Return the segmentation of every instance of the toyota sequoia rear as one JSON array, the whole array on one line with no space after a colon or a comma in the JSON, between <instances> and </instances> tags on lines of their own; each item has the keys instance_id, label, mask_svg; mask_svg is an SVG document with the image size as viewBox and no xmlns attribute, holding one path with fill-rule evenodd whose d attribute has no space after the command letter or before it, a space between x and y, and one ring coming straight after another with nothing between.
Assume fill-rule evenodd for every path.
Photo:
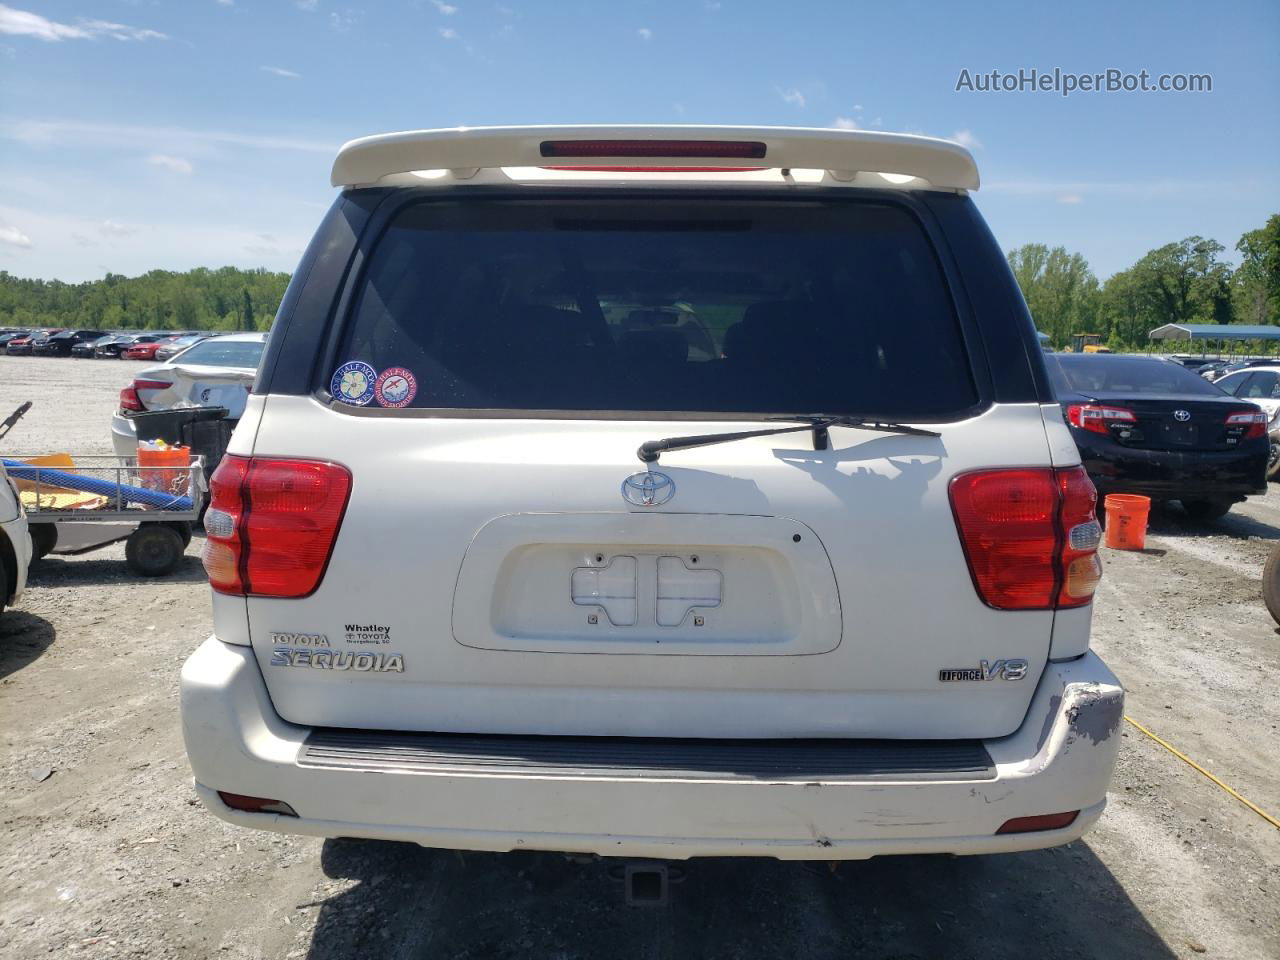
<instances>
[{"instance_id":1,"label":"toyota sequoia rear","mask_svg":"<svg viewBox=\"0 0 1280 960\"><path fill-rule=\"evenodd\" d=\"M1124 693L1088 645L1093 592L1101 574L1094 492L1050 387L1034 328L1002 255L971 200L978 173L962 146L919 137L830 130L566 127L429 131L365 138L342 147L332 178L342 190L291 280L241 422L212 481L204 561L213 590L215 631L182 671L183 729L199 795L217 815L244 826L300 834L386 838L456 849L533 849L668 858L724 854L825 860L914 852L978 853L1039 848L1076 839L1100 816L1115 757Z\"/></svg>"}]
</instances>

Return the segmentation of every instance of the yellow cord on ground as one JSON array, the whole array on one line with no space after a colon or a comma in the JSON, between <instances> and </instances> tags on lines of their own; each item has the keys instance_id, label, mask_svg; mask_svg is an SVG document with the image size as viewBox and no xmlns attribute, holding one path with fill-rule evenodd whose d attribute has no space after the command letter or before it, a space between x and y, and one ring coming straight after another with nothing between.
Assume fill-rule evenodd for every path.
<instances>
[{"instance_id":1,"label":"yellow cord on ground","mask_svg":"<svg viewBox=\"0 0 1280 960\"><path fill-rule=\"evenodd\" d=\"M1280 820L1266 812L1225 783L1216 776L1189 758L1170 744L1127 715L1123 716L1127 722L1161 746L1206 777L1214 783L1267 821L1273 826L1280 829Z\"/></svg>"}]
</instances>

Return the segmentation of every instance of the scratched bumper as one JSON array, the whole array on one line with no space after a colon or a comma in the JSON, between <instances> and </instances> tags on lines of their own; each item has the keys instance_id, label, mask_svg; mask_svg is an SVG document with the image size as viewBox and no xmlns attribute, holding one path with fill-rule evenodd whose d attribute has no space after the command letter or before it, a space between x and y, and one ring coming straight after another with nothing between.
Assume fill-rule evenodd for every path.
<instances>
[{"instance_id":1,"label":"scratched bumper","mask_svg":"<svg viewBox=\"0 0 1280 960\"><path fill-rule=\"evenodd\" d=\"M1021 730L984 743L994 763L994 776L980 780L770 782L765 780L630 779L613 775L431 773L324 768L298 763L309 728L288 724L275 715L251 649L209 640L186 662L182 677L183 729L199 796L217 816L241 826L287 833L403 840L432 847L495 851L534 849L632 857L763 856L784 859L861 859L879 855L933 853L973 854L1029 850L1068 842L1081 836L1101 814L1117 751L1124 696L1117 680L1095 655L1047 666ZM1071 827L1036 833L996 835L1009 818L1081 810ZM221 803L217 790L283 800L297 811L298 817L237 812Z\"/></svg>"}]
</instances>

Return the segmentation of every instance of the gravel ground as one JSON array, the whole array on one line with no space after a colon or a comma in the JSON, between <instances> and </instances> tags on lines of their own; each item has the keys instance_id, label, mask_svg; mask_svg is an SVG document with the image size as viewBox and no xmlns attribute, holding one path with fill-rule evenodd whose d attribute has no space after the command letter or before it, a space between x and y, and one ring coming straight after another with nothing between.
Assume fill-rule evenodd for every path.
<instances>
[{"instance_id":1,"label":"gravel ground","mask_svg":"<svg viewBox=\"0 0 1280 960\"><path fill-rule=\"evenodd\" d=\"M183 569L164 581L140 582L126 574L121 545L78 558L50 558L34 568L30 588L18 609L0 616L0 958L130 956L153 958L699 957L1270 958L1280 956L1280 831L1128 725L1110 805L1100 825L1082 842L1044 852L980 858L908 857L826 866L724 860L691 862L666 911L628 910L603 864L575 865L556 855L459 855L394 844L281 837L233 828L205 813L192 796L177 718L177 674L182 660L211 630L196 538ZM1280 492L1243 504L1209 533L1190 531L1175 514L1156 516L1145 554L1108 553L1095 619L1095 646L1129 688L1128 713L1273 814L1280 814L1279 637L1260 600L1258 578L1271 541L1280 539ZM108 418L132 363L0 357L0 416L26 398L37 404L5 443L6 449L109 451Z\"/></svg>"}]
</instances>

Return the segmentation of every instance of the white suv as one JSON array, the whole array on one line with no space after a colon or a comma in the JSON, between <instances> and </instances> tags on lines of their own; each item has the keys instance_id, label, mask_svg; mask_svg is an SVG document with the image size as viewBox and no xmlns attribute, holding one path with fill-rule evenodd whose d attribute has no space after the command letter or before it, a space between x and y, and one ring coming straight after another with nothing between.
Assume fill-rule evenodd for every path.
<instances>
[{"instance_id":1,"label":"white suv","mask_svg":"<svg viewBox=\"0 0 1280 960\"><path fill-rule=\"evenodd\" d=\"M303 258L278 314L249 404L213 482L205 562L214 590L214 632L182 670L182 725L199 795L218 816L248 827L312 835L398 839L447 849L560 851L650 858L737 855L826 860L927 852L972 854L1040 848L1077 839L1101 815L1117 749L1124 693L1089 645L1092 594L1100 574L1094 492L1052 394L1034 328L1003 257L969 196L979 183L970 153L943 140L855 131L697 127L564 127L421 131L360 139L341 148L332 176L342 191Z\"/></svg>"}]
</instances>

